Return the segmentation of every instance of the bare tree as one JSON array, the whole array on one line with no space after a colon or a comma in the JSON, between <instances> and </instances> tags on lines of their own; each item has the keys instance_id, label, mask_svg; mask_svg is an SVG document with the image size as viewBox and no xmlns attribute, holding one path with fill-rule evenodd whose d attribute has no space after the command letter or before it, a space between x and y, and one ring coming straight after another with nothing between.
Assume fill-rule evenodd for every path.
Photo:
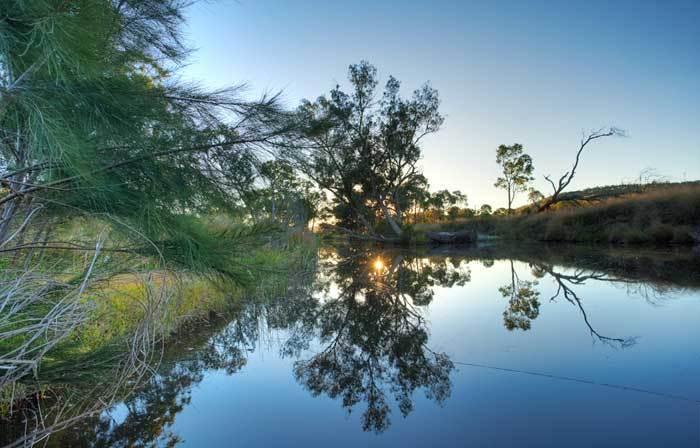
<instances>
[{"instance_id":1,"label":"bare tree","mask_svg":"<svg viewBox=\"0 0 700 448\"><path fill-rule=\"evenodd\" d=\"M581 140L572 168L561 176L556 183L552 180L550 174L544 177L549 182L553 189L552 195L545 199L539 207L540 212L545 211L558 202L559 202L561 193L568 187L574 177L579 164L581 155L588 144L595 140L606 137L615 136L626 136L625 131L615 127L603 128L584 134Z\"/></svg>"}]
</instances>

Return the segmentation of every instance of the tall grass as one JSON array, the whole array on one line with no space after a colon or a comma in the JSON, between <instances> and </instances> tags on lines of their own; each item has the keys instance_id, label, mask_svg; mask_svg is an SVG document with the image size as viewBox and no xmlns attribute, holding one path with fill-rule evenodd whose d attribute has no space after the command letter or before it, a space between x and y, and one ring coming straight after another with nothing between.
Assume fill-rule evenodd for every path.
<instances>
[{"instance_id":1,"label":"tall grass","mask_svg":"<svg viewBox=\"0 0 700 448\"><path fill-rule=\"evenodd\" d=\"M700 184L686 184L599 200L577 201L543 213L521 213L516 215L500 217L493 216L473 218L445 225L415 226L418 232L472 228L483 234L496 235L504 239L573 242L585 242L623 244L655 243L660 244L694 244L700 223Z\"/></svg>"}]
</instances>

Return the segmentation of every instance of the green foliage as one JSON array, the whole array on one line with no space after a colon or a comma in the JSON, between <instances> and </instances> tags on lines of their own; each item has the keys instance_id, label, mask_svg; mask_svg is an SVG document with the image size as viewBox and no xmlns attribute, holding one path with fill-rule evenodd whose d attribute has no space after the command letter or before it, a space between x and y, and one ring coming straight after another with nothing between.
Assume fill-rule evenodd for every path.
<instances>
[{"instance_id":1,"label":"green foliage","mask_svg":"<svg viewBox=\"0 0 700 448\"><path fill-rule=\"evenodd\" d=\"M290 120L279 108L275 97L250 102L239 99L239 87L210 92L196 85L180 83L174 74L188 52L179 37L186 0L0 0L0 243L7 267L0 275L0 302L6 310L0 317L0 365L3 371L0 382L14 381L36 368L55 346L92 320L94 284L102 284L125 273L142 274L158 271L209 279L220 283L250 286L262 283L254 271L269 267L269 260L250 256L263 248L282 248L279 222L249 224L243 196L255 188L259 150L287 132ZM169 312L158 306L160 294L151 294L122 311L145 325L150 313ZM226 215L237 221L221 227L209 217ZM130 327L117 318L112 324L115 335ZM174 311L188 314L188 306ZM169 316L158 316L167 325Z\"/></svg>"},{"instance_id":2,"label":"green foliage","mask_svg":"<svg viewBox=\"0 0 700 448\"><path fill-rule=\"evenodd\" d=\"M411 99L404 99L399 95L400 83L395 78L389 77L380 100L375 98L378 81L376 68L367 62L363 61L350 67L348 77L353 91L346 93L338 86L327 96L321 96L315 102L304 101L297 111L297 118L303 130L294 142L286 147L285 157L317 184L319 188L332 194L332 211L339 225L347 229L363 231L375 234L379 220L386 221L395 235L400 237L403 220L410 205L420 199L427 188L427 181L417 167L421 154L421 142L424 136L436 132L444 121L439 112L438 92L427 84L414 91Z\"/></svg>"},{"instance_id":3,"label":"green foliage","mask_svg":"<svg viewBox=\"0 0 700 448\"><path fill-rule=\"evenodd\" d=\"M528 189L528 201L536 208L539 204L545 197L540 191L533 188Z\"/></svg>"},{"instance_id":4,"label":"green foliage","mask_svg":"<svg viewBox=\"0 0 700 448\"><path fill-rule=\"evenodd\" d=\"M282 160L271 160L263 163L259 170L260 177L265 181L265 186L246 192L243 198L253 218L257 222L267 220L280 223L284 227L294 227L305 226L311 221L320 216L322 207L325 202L325 194L316 190L311 182L300 177L292 165Z\"/></svg>"},{"instance_id":5,"label":"green foliage","mask_svg":"<svg viewBox=\"0 0 700 448\"><path fill-rule=\"evenodd\" d=\"M516 143L510 146L504 145L500 145L496 152L496 161L502 168L502 177L497 178L495 186L506 190L508 195L508 214L512 209L512 204L516 194L519 192L526 191L528 183L534 179L532 175L534 168L531 157L527 154L523 152L523 145Z\"/></svg>"},{"instance_id":6,"label":"green foliage","mask_svg":"<svg viewBox=\"0 0 700 448\"><path fill-rule=\"evenodd\" d=\"M282 120L273 98L250 104L239 99L237 88L212 92L176 82L170 73L187 53L178 35L185 3L177 0L101 1L32 1L2 1L0 24L0 166L4 190L0 196L0 243L9 237L9 228L17 226L31 210L41 208L41 215L69 219L79 216L94 216L131 235L136 253L154 252L164 263L176 263L190 269L228 274L232 272L227 262L217 256L234 247L236 238L247 244L256 231L210 235L195 216L211 213L237 213L242 205L240 193L250 188L255 169L254 148L278 134ZM32 224L19 230L32 234Z\"/></svg>"}]
</instances>

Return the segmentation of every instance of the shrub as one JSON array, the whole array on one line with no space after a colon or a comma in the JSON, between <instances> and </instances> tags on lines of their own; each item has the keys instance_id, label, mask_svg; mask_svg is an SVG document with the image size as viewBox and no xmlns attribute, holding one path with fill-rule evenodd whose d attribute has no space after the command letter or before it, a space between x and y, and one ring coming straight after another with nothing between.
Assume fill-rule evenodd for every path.
<instances>
[{"instance_id":1,"label":"shrub","mask_svg":"<svg viewBox=\"0 0 700 448\"><path fill-rule=\"evenodd\" d=\"M629 228L624 235L624 242L627 244L638 244L643 243L651 241L650 240L649 236L639 229L635 228Z\"/></svg>"},{"instance_id":2,"label":"shrub","mask_svg":"<svg viewBox=\"0 0 700 448\"><path fill-rule=\"evenodd\" d=\"M651 226L648 230L649 235L654 242L659 243L667 243L671 242L674 238L674 229L671 225L660 223L656 223Z\"/></svg>"},{"instance_id":3,"label":"shrub","mask_svg":"<svg viewBox=\"0 0 700 448\"><path fill-rule=\"evenodd\" d=\"M672 242L678 244L692 244L694 241L691 236L692 228L689 226L680 226L673 229L673 235Z\"/></svg>"}]
</instances>

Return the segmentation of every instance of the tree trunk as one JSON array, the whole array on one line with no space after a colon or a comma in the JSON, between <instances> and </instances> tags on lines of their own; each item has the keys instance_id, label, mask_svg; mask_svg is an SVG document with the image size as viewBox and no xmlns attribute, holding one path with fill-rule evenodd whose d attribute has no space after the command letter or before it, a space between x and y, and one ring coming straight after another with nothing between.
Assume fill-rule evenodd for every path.
<instances>
[{"instance_id":1,"label":"tree trunk","mask_svg":"<svg viewBox=\"0 0 700 448\"><path fill-rule=\"evenodd\" d=\"M384 215L395 234L399 237L401 237L402 233L401 227L399 225L393 217L392 217L388 208L384 203L383 201L380 201L382 210Z\"/></svg>"},{"instance_id":2,"label":"tree trunk","mask_svg":"<svg viewBox=\"0 0 700 448\"><path fill-rule=\"evenodd\" d=\"M512 188L509 184L507 192L508 194L508 214L510 215L512 212L512 204L513 200L512 193Z\"/></svg>"}]
</instances>

